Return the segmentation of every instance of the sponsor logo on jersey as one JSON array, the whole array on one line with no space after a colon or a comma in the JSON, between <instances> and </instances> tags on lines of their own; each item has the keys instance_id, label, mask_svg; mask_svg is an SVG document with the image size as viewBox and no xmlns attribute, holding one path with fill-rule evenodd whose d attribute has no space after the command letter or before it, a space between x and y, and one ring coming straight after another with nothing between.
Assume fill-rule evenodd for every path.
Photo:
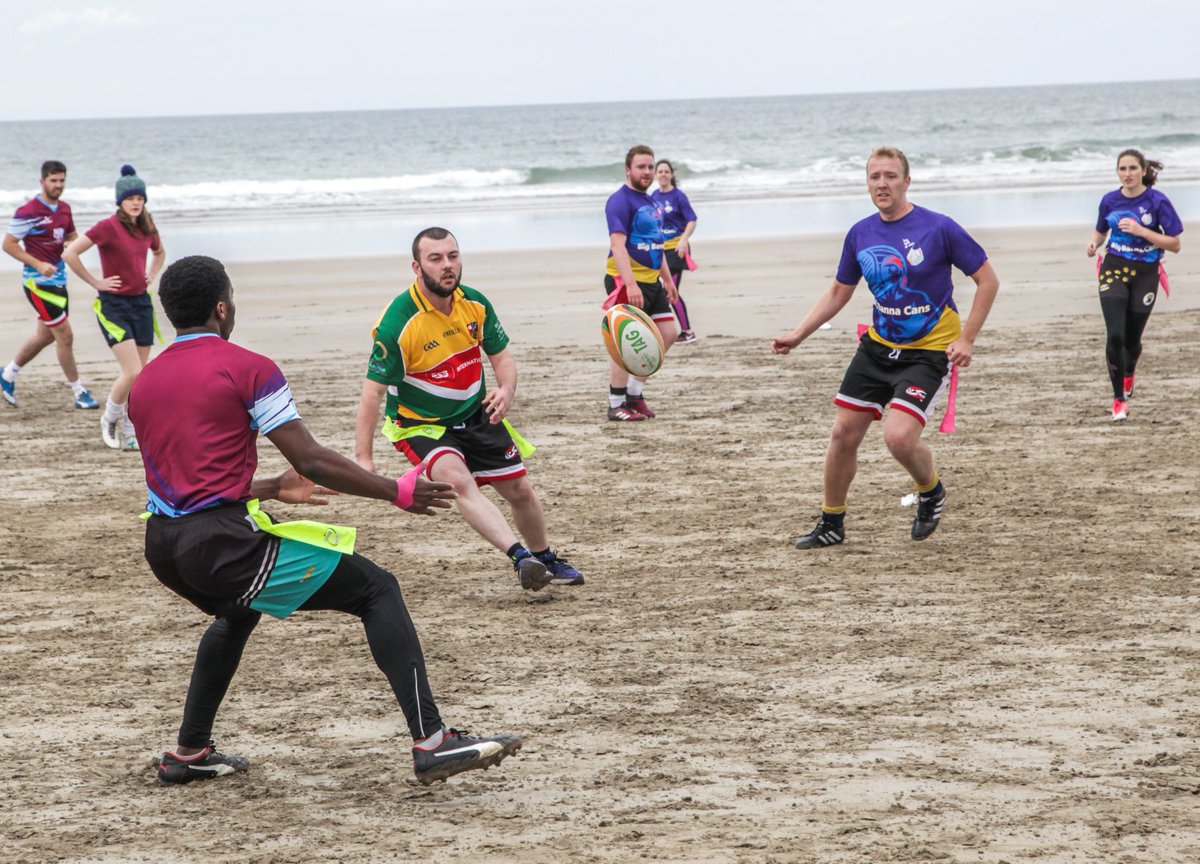
<instances>
[{"instance_id":1,"label":"sponsor logo on jersey","mask_svg":"<svg viewBox=\"0 0 1200 864\"><path fill-rule=\"evenodd\" d=\"M927 393L924 389L914 386L906 387L906 394L923 401L926 397Z\"/></svg>"},{"instance_id":2,"label":"sponsor logo on jersey","mask_svg":"<svg viewBox=\"0 0 1200 864\"><path fill-rule=\"evenodd\" d=\"M436 340L432 340L423 344L423 350L430 351L439 346L441 344Z\"/></svg>"}]
</instances>

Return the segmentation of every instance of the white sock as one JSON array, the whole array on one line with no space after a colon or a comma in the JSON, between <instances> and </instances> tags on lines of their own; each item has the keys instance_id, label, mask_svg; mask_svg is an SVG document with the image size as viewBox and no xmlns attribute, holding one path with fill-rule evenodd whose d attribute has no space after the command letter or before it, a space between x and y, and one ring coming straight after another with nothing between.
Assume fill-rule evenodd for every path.
<instances>
[{"instance_id":1,"label":"white sock","mask_svg":"<svg viewBox=\"0 0 1200 864\"><path fill-rule=\"evenodd\" d=\"M414 742L413 747L428 750L436 749L441 744L445 737L445 727L443 727L434 734L424 739Z\"/></svg>"},{"instance_id":2,"label":"white sock","mask_svg":"<svg viewBox=\"0 0 1200 864\"><path fill-rule=\"evenodd\" d=\"M79 397L81 393L87 389L83 384L81 378L73 382L67 382L72 389L75 397Z\"/></svg>"},{"instance_id":3,"label":"white sock","mask_svg":"<svg viewBox=\"0 0 1200 864\"><path fill-rule=\"evenodd\" d=\"M643 395L644 386L644 382L643 382L631 377L627 387L627 392L630 397L639 397Z\"/></svg>"},{"instance_id":4,"label":"white sock","mask_svg":"<svg viewBox=\"0 0 1200 864\"><path fill-rule=\"evenodd\" d=\"M2 373L4 379L10 382L10 383L15 382L16 377L22 367L14 361L5 366Z\"/></svg>"},{"instance_id":5,"label":"white sock","mask_svg":"<svg viewBox=\"0 0 1200 864\"><path fill-rule=\"evenodd\" d=\"M125 403L114 403L111 398L107 401L103 417L104 421L110 423L118 422L123 416L125 407Z\"/></svg>"},{"instance_id":6,"label":"white sock","mask_svg":"<svg viewBox=\"0 0 1200 864\"><path fill-rule=\"evenodd\" d=\"M609 398L611 408L619 408L625 403L625 395L615 395L610 393Z\"/></svg>"}]
</instances>

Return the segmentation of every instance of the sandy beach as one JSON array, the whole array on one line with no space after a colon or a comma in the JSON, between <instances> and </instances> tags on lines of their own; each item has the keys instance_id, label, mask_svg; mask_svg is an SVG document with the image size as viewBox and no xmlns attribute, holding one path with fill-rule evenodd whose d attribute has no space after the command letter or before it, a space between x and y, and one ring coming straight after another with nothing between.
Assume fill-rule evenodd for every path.
<instances>
[{"instance_id":1,"label":"sandy beach","mask_svg":"<svg viewBox=\"0 0 1200 864\"><path fill-rule=\"evenodd\" d=\"M873 429L864 444L843 547L801 554L790 543L814 524L834 393L871 305L864 285L834 323L784 359L768 353L768 338L796 324L834 275L841 234L752 241L697 241L684 291L700 342L673 351L646 391L660 417L637 425L604 421L607 363L599 331L603 247L479 254L464 248L464 281L489 295L510 335L521 378L511 420L540 450L528 463L557 547L588 576L584 587L521 593L506 563L453 513L423 520L376 503L339 498L326 508L269 507L280 518L317 518L360 526L359 549L398 575L423 642L434 690L447 721L477 733L518 732L527 746L503 767L425 788L415 784L400 714L353 618L323 612L264 622L255 634L216 725L221 749L251 757L247 776L168 789L154 781L155 756L174 740L194 650L207 619L155 582L140 554L145 487L139 458L102 447L96 414L74 411L50 350L20 375L20 410L0 404L4 483L0 487L0 742L8 767L0 781L0 857L12 862L613 862L1176 862L1200 860L1199 645L1195 567L1199 556L1200 253L1168 256L1173 290L1151 317L1128 422L1113 425L1087 227L977 231L1001 280L1000 297L960 385L956 434L928 433L950 497L939 532L919 546L908 540L910 483ZM392 258L232 264L240 343L277 359L315 436L349 455L371 324L388 299L411 282L406 236ZM92 319L90 291L71 281L77 359L101 401L117 369ZM5 362L32 328L32 315L11 275L0 297L0 356ZM263 471L284 466L269 442L261 443ZM959 275L959 308L969 309L971 280ZM401 469L379 442L380 469Z\"/></svg>"}]
</instances>

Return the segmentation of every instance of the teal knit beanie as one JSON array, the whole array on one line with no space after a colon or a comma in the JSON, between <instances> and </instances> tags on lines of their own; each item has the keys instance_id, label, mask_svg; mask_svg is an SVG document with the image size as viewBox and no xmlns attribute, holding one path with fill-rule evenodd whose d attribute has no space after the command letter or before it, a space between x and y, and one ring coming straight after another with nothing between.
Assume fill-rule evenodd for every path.
<instances>
[{"instance_id":1,"label":"teal knit beanie","mask_svg":"<svg viewBox=\"0 0 1200 864\"><path fill-rule=\"evenodd\" d=\"M122 166L121 171L122 175L115 185L115 195L117 207L124 199L133 195L139 195L147 199L146 185L143 180L137 176L134 167L127 164Z\"/></svg>"}]
</instances>

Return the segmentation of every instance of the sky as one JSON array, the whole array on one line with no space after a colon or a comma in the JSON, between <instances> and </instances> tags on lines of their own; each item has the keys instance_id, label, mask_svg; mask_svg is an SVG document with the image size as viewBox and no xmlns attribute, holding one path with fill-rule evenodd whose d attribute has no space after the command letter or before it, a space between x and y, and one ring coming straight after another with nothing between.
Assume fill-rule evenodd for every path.
<instances>
[{"instance_id":1,"label":"sky","mask_svg":"<svg viewBox=\"0 0 1200 864\"><path fill-rule=\"evenodd\" d=\"M1157 0L1154 4L1080 0L912 0L685 0L671 5L626 0L204 0L63 0L52 5L0 0L0 30L9 83L0 99L0 120L260 113L701 98L1199 78L1200 0Z\"/></svg>"}]
</instances>

